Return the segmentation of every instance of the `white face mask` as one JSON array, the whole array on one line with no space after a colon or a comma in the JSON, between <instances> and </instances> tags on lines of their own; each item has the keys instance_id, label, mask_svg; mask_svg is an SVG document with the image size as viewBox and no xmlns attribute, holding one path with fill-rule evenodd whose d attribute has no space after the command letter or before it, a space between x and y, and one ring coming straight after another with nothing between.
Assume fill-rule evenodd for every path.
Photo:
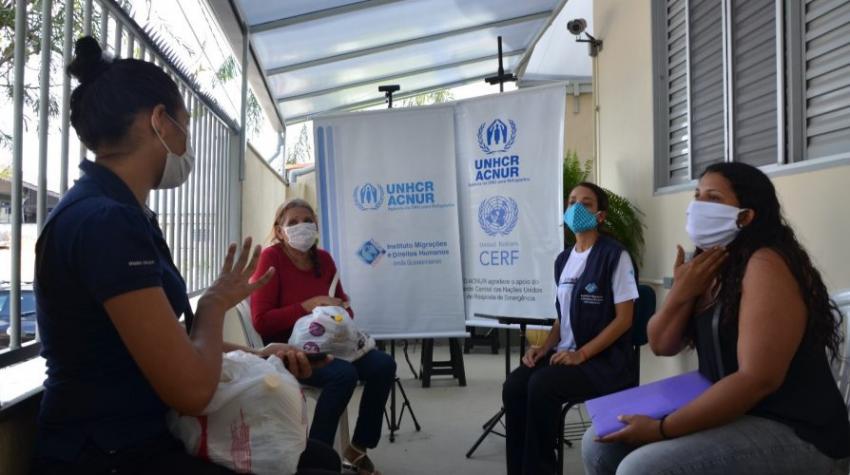
<instances>
[{"instance_id":1,"label":"white face mask","mask_svg":"<svg viewBox=\"0 0 850 475\"><path fill-rule=\"evenodd\" d=\"M686 230L692 241L698 248L705 250L719 246L727 246L736 238L740 231L737 222L739 214L744 210L724 204L699 201L692 201L688 208Z\"/></svg>"},{"instance_id":2,"label":"white face mask","mask_svg":"<svg viewBox=\"0 0 850 475\"><path fill-rule=\"evenodd\" d=\"M174 119L169 116L167 117L185 134L186 140L185 152L179 156L172 152L155 127L154 131L167 152L165 167L160 181L155 188L160 189L167 189L179 187L186 182L193 169L195 159L188 131L183 129Z\"/></svg>"},{"instance_id":3,"label":"white face mask","mask_svg":"<svg viewBox=\"0 0 850 475\"><path fill-rule=\"evenodd\" d=\"M301 223L286 227L281 227L285 235L290 246L302 252L306 252L308 250L315 244L318 237L318 231L316 223Z\"/></svg>"}]
</instances>

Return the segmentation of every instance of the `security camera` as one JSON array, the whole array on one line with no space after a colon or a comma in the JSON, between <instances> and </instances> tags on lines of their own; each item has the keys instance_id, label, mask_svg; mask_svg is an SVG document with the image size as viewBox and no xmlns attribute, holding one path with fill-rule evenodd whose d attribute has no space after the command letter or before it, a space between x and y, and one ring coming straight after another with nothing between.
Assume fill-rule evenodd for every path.
<instances>
[{"instance_id":1,"label":"security camera","mask_svg":"<svg viewBox=\"0 0 850 475\"><path fill-rule=\"evenodd\" d=\"M572 35L578 36L586 30L587 24L586 20L582 18L578 18L570 21L567 24L567 29Z\"/></svg>"},{"instance_id":2,"label":"security camera","mask_svg":"<svg viewBox=\"0 0 850 475\"><path fill-rule=\"evenodd\" d=\"M571 20L567 24L567 30L572 34L576 36L576 42L588 43L589 56L596 57L598 53L602 48L602 40L597 39L589 33L586 32L587 24L587 20L581 18ZM584 33L587 39L582 39L580 35Z\"/></svg>"}]
</instances>

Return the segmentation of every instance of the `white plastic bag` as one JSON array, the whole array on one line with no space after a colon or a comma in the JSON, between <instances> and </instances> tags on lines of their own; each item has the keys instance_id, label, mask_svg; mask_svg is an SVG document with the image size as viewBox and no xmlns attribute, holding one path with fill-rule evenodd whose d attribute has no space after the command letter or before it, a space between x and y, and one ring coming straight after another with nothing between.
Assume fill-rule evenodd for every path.
<instances>
[{"instance_id":1,"label":"white plastic bag","mask_svg":"<svg viewBox=\"0 0 850 475\"><path fill-rule=\"evenodd\" d=\"M345 361L355 361L375 347L375 340L365 332L357 328L347 311L341 307L322 306L315 308L311 314L301 318L296 322L289 340L289 344L308 353L325 352Z\"/></svg>"},{"instance_id":2,"label":"white plastic bag","mask_svg":"<svg viewBox=\"0 0 850 475\"><path fill-rule=\"evenodd\" d=\"M169 418L169 425L173 434L181 440L190 454L207 459L241 473L253 473L257 475L295 473L299 459L306 446L308 427L307 405L299 383L286 369L280 359L275 356L265 359L238 350L224 355L220 380L217 391L201 417L182 416L173 412Z\"/></svg>"}]
</instances>

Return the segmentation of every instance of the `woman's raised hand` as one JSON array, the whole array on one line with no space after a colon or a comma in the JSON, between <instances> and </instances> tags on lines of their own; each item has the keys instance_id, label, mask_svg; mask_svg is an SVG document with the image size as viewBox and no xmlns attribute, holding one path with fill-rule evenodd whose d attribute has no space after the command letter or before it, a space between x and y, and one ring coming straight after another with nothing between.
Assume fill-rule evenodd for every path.
<instances>
[{"instance_id":1,"label":"woman's raised hand","mask_svg":"<svg viewBox=\"0 0 850 475\"><path fill-rule=\"evenodd\" d=\"M674 280L673 287L682 299L695 299L704 293L713 282L722 266L728 257L728 253L724 248L718 247L707 250L695 257L690 262L685 262L684 251L681 246L677 246L677 255L674 266Z\"/></svg>"},{"instance_id":2,"label":"woman's raised hand","mask_svg":"<svg viewBox=\"0 0 850 475\"><path fill-rule=\"evenodd\" d=\"M202 297L205 303L217 305L224 311L233 307L246 298L255 290L267 284L276 271L272 266L257 281L251 282L251 277L256 267L262 247L258 245L252 250L252 240L249 236L244 241L238 256L236 257L237 244L233 243L229 246L220 274L213 284L207 289Z\"/></svg>"}]
</instances>

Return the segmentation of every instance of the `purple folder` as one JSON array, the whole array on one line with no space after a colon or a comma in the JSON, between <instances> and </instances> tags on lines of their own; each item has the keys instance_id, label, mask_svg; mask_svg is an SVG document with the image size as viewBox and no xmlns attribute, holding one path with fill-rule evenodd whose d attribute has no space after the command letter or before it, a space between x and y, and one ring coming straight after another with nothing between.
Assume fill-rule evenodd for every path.
<instances>
[{"instance_id":1,"label":"purple folder","mask_svg":"<svg viewBox=\"0 0 850 475\"><path fill-rule=\"evenodd\" d=\"M586 407L591 419L596 435L602 437L619 430L626 426L616 419L621 415L645 415L656 419L673 412L696 398L713 384L698 372L694 371L633 388L628 389L590 400L586 401Z\"/></svg>"}]
</instances>

